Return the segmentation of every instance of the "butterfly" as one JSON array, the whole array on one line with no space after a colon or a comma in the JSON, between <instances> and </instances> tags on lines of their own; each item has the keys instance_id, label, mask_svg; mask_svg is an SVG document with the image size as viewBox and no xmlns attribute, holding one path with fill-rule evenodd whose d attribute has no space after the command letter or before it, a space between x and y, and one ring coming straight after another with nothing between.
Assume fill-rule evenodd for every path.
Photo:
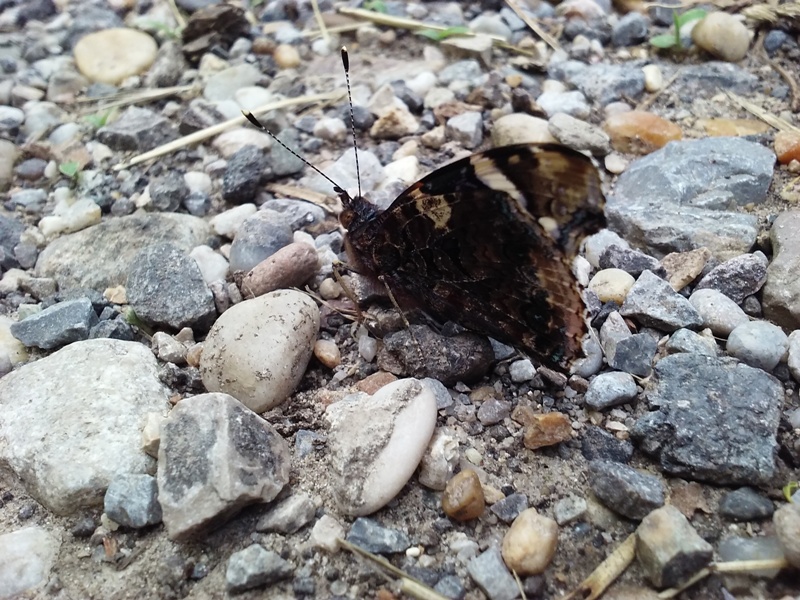
<instances>
[{"instance_id":1,"label":"butterfly","mask_svg":"<svg viewBox=\"0 0 800 600\"><path fill-rule=\"evenodd\" d=\"M390 290L412 299L428 313L441 321L451 320L469 329L522 349L548 366L565 369L580 355L582 339L587 331L584 304L571 267L584 238L605 226L600 175L588 156L557 144L521 144L495 148L472 155L435 170L402 192L383 212L358 195L353 197L339 189L343 209L339 220L347 232L344 244L355 271L381 278Z\"/></svg>"},{"instance_id":2,"label":"butterfly","mask_svg":"<svg viewBox=\"0 0 800 600\"><path fill-rule=\"evenodd\" d=\"M605 227L604 200L599 172L590 157L559 144L521 144L498 147L474 154L437 169L403 191L383 212L359 194L351 196L316 167L304 161L332 184L343 205L339 220L346 231L345 247L354 271L379 278L393 294L410 299L439 321L450 321L523 350L550 367L567 369L580 354L583 337L588 332L583 301L571 268L583 239ZM270 134L249 112L244 114L250 122ZM343 47L342 58L346 76L349 70L349 59Z\"/></svg>"}]
</instances>

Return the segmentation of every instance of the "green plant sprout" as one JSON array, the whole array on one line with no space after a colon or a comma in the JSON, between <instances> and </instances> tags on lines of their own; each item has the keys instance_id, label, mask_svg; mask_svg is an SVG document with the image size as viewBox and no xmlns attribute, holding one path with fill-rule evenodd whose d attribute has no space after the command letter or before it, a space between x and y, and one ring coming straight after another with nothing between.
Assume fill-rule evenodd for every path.
<instances>
[{"instance_id":1,"label":"green plant sprout","mask_svg":"<svg viewBox=\"0 0 800 600\"><path fill-rule=\"evenodd\" d=\"M80 164L75 161L68 161L63 163L59 164L58 168L60 173L72 180L75 181L80 171Z\"/></svg>"},{"instance_id":2,"label":"green plant sprout","mask_svg":"<svg viewBox=\"0 0 800 600\"><path fill-rule=\"evenodd\" d=\"M470 33L470 30L464 26L453 26L443 30L426 29L422 29L416 32L417 34L438 42L451 37Z\"/></svg>"},{"instance_id":3,"label":"green plant sprout","mask_svg":"<svg viewBox=\"0 0 800 600\"><path fill-rule=\"evenodd\" d=\"M388 12L387 6L383 0L367 0L363 5L363 9L385 14Z\"/></svg>"},{"instance_id":4,"label":"green plant sprout","mask_svg":"<svg viewBox=\"0 0 800 600\"><path fill-rule=\"evenodd\" d=\"M106 125L114 109L111 109L91 115L85 115L84 120L88 123L95 129L99 129Z\"/></svg>"},{"instance_id":5,"label":"green plant sprout","mask_svg":"<svg viewBox=\"0 0 800 600\"><path fill-rule=\"evenodd\" d=\"M679 15L677 11L673 11L673 31L668 33L657 35L650 39L650 44L655 47L661 49L668 49L675 48L679 50L684 49L681 39L681 29L690 22L702 20L707 14L707 11L701 8L693 8Z\"/></svg>"},{"instance_id":6,"label":"green plant sprout","mask_svg":"<svg viewBox=\"0 0 800 600\"><path fill-rule=\"evenodd\" d=\"M796 481L791 481L785 485L782 489L784 496L789 503L793 503L793 496L800 488L800 482Z\"/></svg>"}]
</instances>

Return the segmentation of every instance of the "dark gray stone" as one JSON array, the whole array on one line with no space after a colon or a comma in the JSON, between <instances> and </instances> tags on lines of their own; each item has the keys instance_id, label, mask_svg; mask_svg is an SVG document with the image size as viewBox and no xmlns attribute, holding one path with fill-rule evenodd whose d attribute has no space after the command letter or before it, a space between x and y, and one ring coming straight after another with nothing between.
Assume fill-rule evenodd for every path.
<instances>
[{"instance_id":1,"label":"dark gray stone","mask_svg":"<svg viewBox=\"0 0 800 600\"><path fill-rule=\"evenodd\" d=\"M269 532L276 532L284 534L290 534L296 532L310 522L315 517L316 504L309 496L301 492L297 492L283 500L271 508L269 512L260 518L256 526L256 531Z\"/></svg>"},{"instance_id":2,"label":"dark gray stone","mask_svg":"<svg viewBox=\"0 0 800 600\"><path fill-rule=\"evenodd\" d=\"M619 340L616 345L613 358L609 360L609 365L614 368L640 377L648 377L652 371L652 362L657 350L657 342L654 337L646 333L638 333Z\"/></svg>"},{"instance_id":3,"label":"dark gray stone","mask_svg":"<svg viewBox=\"0 0 800 600\"><path fill-rule=\"evenodd\" d=\"M271 210L259 210L243 222L238 229L231 246L229 258L231 272L241 271L248 272L258 264L294 240L291 227L287 223L287 219L281 214Z\"/></svg>"},{"instance_id":4,"label":"dark gray stone","mask_svg":"<svg viewBox=\"0 0 800 600\"><path fill-rule=\"evenodd\" d=\"M226 588L229 593L234 594L265 585L291 577L294 569L290 563L282 558L276 552L269 550L258 544L252 544L243 550L233 553L228 561L226 572Z\"/></svg>"},{"instance_id":5,"label":"dark gray stone","mask_svg":"<svg viewBox=\"0 0 800 600\"><path fill-rule=\"evenodd\" d=\"M619 514L632 519L642 519L653 510L664 505L665 497L665 488L662 482L657 477L643 473L623 464L617 462L600 460L590 462L588 466L588 475L589 485L594 494L608 507Z\"/></svg>"},{"instance_id":6,"label":"dark gray stone","mask_svg":"<svg viewBox=\"0 0 800 600\"><path fill-rule=\"evenodd\" d=\"M657 259L641 252L630 248L625 248L616 244L612 244L604 250L599 259L599 267L602 269L613 268L617 268L625 271L637 279L643 271L648 270L659 275L665 271Z\"/></svg>"},{"instance_id":7,"label":"dark gray stone","mask_svg":"<svg viewBox=\"0 0 800 600\"><path fill-rule=\"evenodd\" d=\"M134 337L133 331L130 325L121 318L114 318L100 321L90 329L89 335L89 339L104 338L116 339L126 341L132 341Z\"/></svg>"},{"instance_id":8,"label":"dark gray stone","mask_svg":"<svg viewBox=\"0 0 800 600\"><path fill-rule=\"evenodd\" d=\"M746 253L754 244L758 229L756 216L742 213L736 209L748 203L759 205L764 202L772 177L775 160L775 153L761 145L742 138L716 137L697 140L671 142L661 149L633 162L619 178L613 194L609 196L606 212L610 228L634 245L659 258L671 252L683 252L705 245L715 254Z\"/></svg>"},{"instance_id":9,"label":"dark gray stone","mask_svg":"<svg viewBox=\"0 0 800 600\"><path fill-rule=\"evenodd\" d=\"M678 76L670 89L682 98L689 102L697 98L709 98L719 93L720 88L739 94L750 94L761 86L758 76L749 72L736 64L718 61L711 61L682 67Z\"/></svg>"},{"instance_id":10,"label":"dark gray stone","mask_svg":"<svg viewBox=\"0 0 800 600\"><path fill-rule=\"evenodd\" d=\"M295 458L300 459L305 457L312 453L316 444L321 444L325 442L326 437L323 435L315 431L301 429L296 431L295 435L294 454Z\"/></svg>"},{"instance_id":11,"label":"dark gray stone","mask_svg":"<svg viewBox=\"0 0 800 600\"><path fill-rule=\"evenodd\" d=\"M599 460L623 463L627 463L631 460L633 453L633 445L629 442L625 440L620 440L616 438L611 434L599 427L594 426L590 426L584 430L581 440L581 450L582 454L586 460L591 461Z\"/></svg>"},{"instance_id":12,"label":"dark gray stone","mask_svg":"<svg viewBox=\"0 0 800 600\"><path fill-rule=\"evenodd\" d=\"M396 375L408 375L420 378L428 377L439 380L446 386L451 386L460 381L467 383L478 380L488 372L494 360L494 353L488 338L472 333L464 333L448 336L440 335L424 325L412 325L410 329L404 329L386 336L377 357L379 367Z\"/></svg>"},{"instance_id":13,"label":"dark gray stone","mask_svg":"<svg viewBox=\"0 0 800 600\"><path fill-rule=\"evenodd\" d=\"M510 524L524 510L528 508L528 500L526 495L521 493L513 493L492 505L490 511L505 523Z\"/></svg>"},{"instance_id":14,"label":"dark gray stone","mask_svg":"<svg viewBox=\"0 0 800 600\"><path fill-rule=\"evenodd\" d=\"M261 149L252 145L246 145L235 152L228 161L222 183L222 195L225 200L238 204L253 202L260 185L264 171L267 166L267 160Z\"/></svg>"},{"instance_id":15,"label":"dark gray stone","mask_svg":"<svg viewBox=\"0 0 800 600\"><path fill-rule=\"evenodd\" d=\"M449 599L460 600L464 598L466 594L466 590L458 577L454 575L446 575L439 580L434 587L435 591Z\"/></svg>"},{"instance_id":16,"label":"dark gray stone","mask_svg":"<svg viewBox=\"0 0 800 600\"><path fill-rule=\"evenodd\" d=\"M575 85L590 100L604 106L612 102L626 98L637 99L644 93L644 74L640 68L634 64L617 65L601 64L597 63L567 79L568 83Z\"/></svg>"},{"instance_id":17,"label":"dark gray stone","mask_svg":"<svg viewBox=\"0 0 800 600\"><path fill-rule=\"evenodd\" d=\"M185 254L175 245L168 242L150 246L140 252L133 260L126 287L129 303L139 318L146 323L157 326L164 326L177 330L187 326L203 333L208 330L216 317L216 310L212 294L203 279L197 263Z\"/></svg>"},{"instance_id":18,"label":"dark gray stone","mask_svg":"<svg viewBox=\"0 0 800 600\"><path fill-rule=\"evenodd\" d=\"M695 289L709 288L718 290L739 304L747 297L757 293L763 286L767 278L767 267L769 263L766 257L762 253L758 252L753 254L744 254L726 261L712 269L698 283Z\"/></svg>"},{"instance_id":19,"label":"dark gray stone","mask_svg":"<svg viewBox=\"0 0 800 600\"><path fill-rule=\"evenodd\" d=\"M771 57L781 49L782 47L794 44L795 47L796 44L789 34L779 29L773 29L767 33L763 40L763 45L765 50L768 54Z\"/></svg>"},{"instance_id":20,"label":"dark gray stone","mask_svg":"<svg viewBox=\"0 0 800 600\"><path fill-rule=\"evenodd\" d=\"M702 323L701 316L686 298L675 292L669 284L650 271L644 271L629 291L624 303L619 312L622 316L633 318L641 324L650 327L669 332L685 327L699 327Z\"/></svg>"},{"instance_id":21,"label":"dark gray stone","mask_svg":"<svg viewBox=\"0 0 800 600\"><path fill-rule=\"evenodd\" d=\"M177 137L177 130L166 118L159 114L147 109L132 106L125 110L118 119L98 130L97 139L114 150L143 152L173 140Z\"/></svg>"},{"instance_id":22,"label":"dark gray stone","mask_svg":"<svg viewBox=\"0 0 800 600\"><path fill-rule=\"evenodd\" d=\"M44 349L54 349L76 341L88 339L90 329L99 320L89 299L83 298L76 300L66 301L54 305L21 321L11 324L10 328L11 334L28 347L33 346Z\"/></svg>"},{"instance_id":23,"label":"dark gray stone","mask_svg":"<svg viewBox=\"0 0 800 600\"><path fill-rule=\"evenodd\" d=\"M518 597L519 591L516 581L503 562L500 550L496 547L492 546L481 554L471 559L467 565L468 574L490 600L513 600Z\"/></svg>"},{"instance_id":24,"label":"dark gray stone","mask_svg":"<svg viewBox=\"0 0 800 600\"><path fill-rule=\"evenodd\" d=\"M175 171L169 171L165 176L158 178L151 182L149 189L149 194L154 208L162 212L175 212L186 199L189 194L189 189L185 182L183 175Z\"/></svg>"},{"instance_id":25,"label":"dark gray stone","mask_svg":"<svg viewBox=\"0 0 800 600\"><path fill-rule=\"evenodd\" d=\"M109 485L104 498L104 511L109 518L120 525L133 528L141 528L161 522L162 516L161 507L158 501L158 492L156 478L146 474L122 474L116 476Z\"/></svg>"},{"instance_id":26,"label":"dark gray stone","mask_svg":"<svg viewBox=\"0 0 800 600\"><path fill-rule=\"evenodd\" d=\"M511 402L494 398L489 398L480 405L477 414L478 420L485 426L490 426L501 422L506 418L510 416L512 407Z\"/></svg>"},{"instance_id":27,"label":"dark gray stone","mask_svg":"<svg viewBox=\"0 0 800 600\"><path fill-rule=\"evenodd\" d=\"M735 521L749 521L766 519L771 517L775 509L772 501L754 489L749 487L743 487L728 493L721 500L719 506L719 513L723 516Z\"/></svg>"},{"instance_id":28,"label":"dark gray stone","mask_svg":"<svg viewBox=\"0 0 800 600\"><path fill-rule=\"evenodd\" d=\"M179 45L175 42L171 40L165 40L160 46L155 60L144 77L144 86L152 88L169 87L177 85L182 75L188 67L182 51Z\"/></svg>"},{"instance_id":29,"label":"dark gray stone","mask_svg":"<svg viewBox=\"0 0 800 600\"><path fill-rule=\"evenodd\" d=\"M657 458L662 470L672 475L720 484L759 484L769 482L775 472L774 455L778 447L776 435L784 399L783 386L773 377L761 370L744 365L733 359L682 353L665 357L657 363L646 393L652 411L638 420L632 430L632 436L645 452Z\"/></svg>"},{"instance_id":30,"label":"dark gray stone","mask_svg":"<svg viewBox=\"0 0 800 600\"><path fill-rule=\"evenodd\" d=\"M611 37L613 45L619 47L634 46L640 44L648 37L649 27L648 19L639 12L633 11L621 17L612 28L612 35Z\"/></svg>"},{"instance_id":31,"label":"dark gray stone","mask_svg":"<svg viewBox=\"0 0 800 600\"><path fill-rule=\"evenodd\" d=\"M380 554L389 554L403 552L411 545L411 540L406 534L398 530L385 527L374 520L368 518L358 517L353 523L346 537L347 541L373 553Z\"/></svg>"},{"instance_id":32,"label":"dark gray stone","mask_svg":"<svg viewBox=\"0 0 800 600\"><path fill-rule=\"evenodd\" d=\"M717 356L719 352L716 342L713 338L704 336L688 329L679 329L669 339L665 347L668 354L683 353L696 353L708 356Z\"/></svg>"}]
</instances>

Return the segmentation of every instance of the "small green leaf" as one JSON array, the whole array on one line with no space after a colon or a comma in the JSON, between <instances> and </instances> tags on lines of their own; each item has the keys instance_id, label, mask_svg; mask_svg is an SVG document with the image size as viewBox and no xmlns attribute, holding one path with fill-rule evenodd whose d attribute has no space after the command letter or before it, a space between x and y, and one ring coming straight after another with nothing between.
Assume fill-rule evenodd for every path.
<instances>
[{"instance_id":1,"label":"small green leaf","mask_svg":"<svg viewBox=\"0 0 800 600\"><path fill-rule=\"evenodd\" d=\"M785 485L782 489L784 495L788 502L793 502L792 498L794 494L800 487L800 482L796 481L792 481Z\"/></svg>"},{"instance_id":2,"label":"small green leaf","mask_svg":"<svg viewBox=\"0 0 800 600\"><path fill-rule=\"evenodd\" d=\"M687 11L679 16L675 18L675 24L677 29L681 28L688 23L698 20L702 19L708 14L706 10L701 8L694 8Z\"/></svg>"},{"instance_id":3,"label":"small green leaf","mask_svg":"<svg viewBox=\"0 0 800 600\"><path fill-rule=\"evenodd\" d=\"M109 118L113 111L111 110L107 110L100 113L85 116L84 120L92 126L93 128L98 129L105 126Z\"/></svg>"},{"instance_id":4,"label":"small green leaf","mask_svg":"<svg viewBox=\"0 0 800 600\"><path fill-rule=\"evenodd\" d=\"M668 49L674 47L680 43L676 40L676 36L672 34L661 34L654 37L650 39L650 44L657 48L664 49Z\"/></svg>"},{"instance_id":5,"label":"small green leaf","mask_svg":"<svg viewBox=\"0 0 800 600\"><path fill-rule=\"evenodd\" d=\"M77 162L73 161L69 161L64 163L59 164L59 172L71 179L75 179L77 175L80 170L80 166Z\"/></svg>"},{"instance_id":6,"label":"small green leaf","mask_svg":"<svg viewBox=\"0 0 800 600\"><path fill-rule=\"evenodd\" d=\"M435 41L440 41L453 36L468 34L470 31L466 26L454 26L443 30L423 29L416 32L417 34L428 38Z\"/></svg>"}]
</instances>

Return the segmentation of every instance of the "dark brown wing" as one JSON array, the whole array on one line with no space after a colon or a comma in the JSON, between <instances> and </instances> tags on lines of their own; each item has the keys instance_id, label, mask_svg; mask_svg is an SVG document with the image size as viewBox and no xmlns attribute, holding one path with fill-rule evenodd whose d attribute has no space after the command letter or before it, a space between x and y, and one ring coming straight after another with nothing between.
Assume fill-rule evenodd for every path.
<instances>
[{"instance_id":1,"label":"dark brown wing","mask_svg":"<svg viewBox=\"0 0 800 600\"><path fill-rule=\"evenodd\" d=\"M462 159L433 172L406 190L387 210L367 220L353 222L348 235L350 245L360 261L377 275L384 275L390 287L413 297L424 308L440 320L451 320L473 330L524 349L549 365L564 367L580 353L580 342L586 330L583 302L570 267L584 237L604 227L603 199L597 170L587 156L558 145L517 145L497 148Z\"/></svg>"}]
</instances>

